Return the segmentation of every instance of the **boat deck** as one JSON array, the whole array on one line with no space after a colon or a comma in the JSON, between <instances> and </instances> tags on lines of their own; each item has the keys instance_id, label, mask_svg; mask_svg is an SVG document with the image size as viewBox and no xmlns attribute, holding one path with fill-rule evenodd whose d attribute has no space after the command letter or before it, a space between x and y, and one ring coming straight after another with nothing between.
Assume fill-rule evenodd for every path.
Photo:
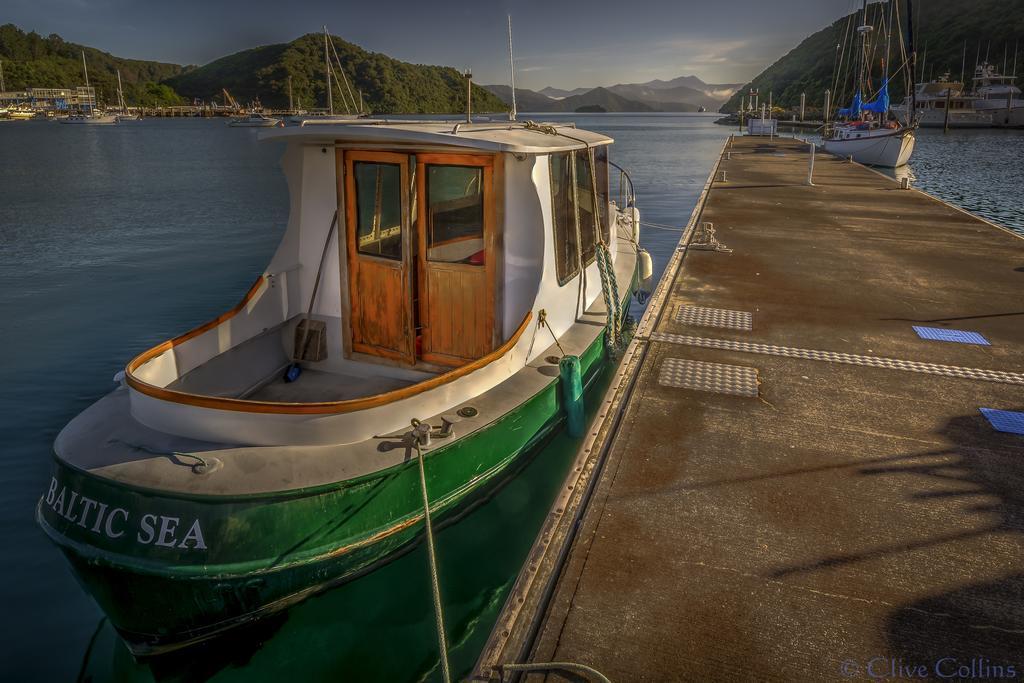
<instances>
[{"instance_id":1,"label":"boat deck","mask_svg":"<svg viewBox=\"0 0 1024 683\"><path fill-rule=\"evenodd\" d=\"M639 343L636 379L618 424L610 417L595 428L606 454L564 565L554 561L575 510L547 537L553 552L531 556L480 662L476 679L499 678L494 666L512 662L577 662L597 669L613 680L823 680L898 676L890 666L925 667L927 678L961 670L958 677L994 678L1012 664L1020 676L1024 637L1024 436L995 431L978 408L1024 411L1024 240L861 166L818 154L813 187L807 187L807 144L738 137L721 163L728 182L713 182L699 222L712 222L729 253L688 249L652 313L655 323ZM912 326L980 333L989 346L922 339Z\"/></svg>"},{"instance_id":2,"label":"boat deck","mask_svg":"<svg viewBox=\"0 0 1024 683\"><path fill-rule=\"evenodd\" d=\"M247 400L291 403L340 401L375 395L413 385L414 381L382 376L359 376L313 370L306 368L296 382L285 382L282 375L253 393L246 396Z\"/></svg>"}]
</instances>

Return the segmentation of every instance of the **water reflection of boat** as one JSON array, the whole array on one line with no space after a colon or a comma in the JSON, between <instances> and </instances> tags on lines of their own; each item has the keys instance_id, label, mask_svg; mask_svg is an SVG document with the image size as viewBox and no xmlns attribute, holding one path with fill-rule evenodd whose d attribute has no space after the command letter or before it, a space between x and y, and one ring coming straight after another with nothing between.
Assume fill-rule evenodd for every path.
<instances>
[{"instance_id":1,"label":"water reflection of boat","mask_svg":"<svg viewBox=\"0 0 1024 683\"><path fill-rule=\"evenodd\" d=\"M55 442L55 471L38 507L38 519L131 648L140 654L170 650L280 610L328 586L369 570L409 544L423 527L417 452L422 452L433 515L451 514L467 498L495 481L563 425L569 408L563 387L593 382L610 357L606 347L623 342L624 302L636 281L637 212L608 200L608 137L573 128L528 124L370 123L279 129L263 136L289 143L282 162L293 199L291 219L277 253L238 306L209 323L144 352L128 364L123 385L87 409L64 429Z\"/></svg>"}]
</instances>

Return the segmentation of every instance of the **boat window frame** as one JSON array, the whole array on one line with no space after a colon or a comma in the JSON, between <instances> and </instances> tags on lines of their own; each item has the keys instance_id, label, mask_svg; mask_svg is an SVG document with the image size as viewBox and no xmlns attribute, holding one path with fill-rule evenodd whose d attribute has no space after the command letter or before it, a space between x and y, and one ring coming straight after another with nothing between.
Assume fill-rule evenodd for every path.
<instances>
[{"instance_id":1,"label":"boat window frame","mask_svg":"<svg viewBox=\"0 0 1024 683\"><path fill-rule=\"evenodd\" d=\"M572 206L571 217L571 225L567 227L573 231L574 236L578 229L578 222L576 212L575 183L573 158L575 150L565 150L558 152L553 152L548 155L549 189L552 222L552 240L556 279L559 287L563 287L580 274L580 244L574 243L574 256L571 267L564 277L559 271L559 260L558 256L559 244L559 227L556 217L557 204L554 181L555 177L553 170L555 157L564 157L567 163L568 169L567 180L572 191L570 195Z\"/></svg>"},{"instance_id":2,"label":"boat window frame","mask_svg":"<svg viewBox=\"0 0 1024 683\"><path fill-rule=\"evenodd\" d=\"M596 252L601 237L607 245L611 243L608 171L610 167L609 154L605 156L602 164L596 155L596 149L607 149L607 145L600 145L553 152L548 155L549 187L552 221L552 235L555 252L556 280L559 287L563 287L596 261ZM556 156L564 155L569 161L569 181L572 191L572 230L580 238L575 246L576 256L572 270L563 277L559 272L558 245L554 183L553 163ZM594 208L595 221L600 221L600 228L595 222L593 248L588 258L583 259L583 227L580 220L579 186L577 182L577 160L581 155L585 158L592 177L592 184L589 191ZM606 172L596 179L596 196L594 196L594 176L603 167Z\"/></svg>"}]
</instances>

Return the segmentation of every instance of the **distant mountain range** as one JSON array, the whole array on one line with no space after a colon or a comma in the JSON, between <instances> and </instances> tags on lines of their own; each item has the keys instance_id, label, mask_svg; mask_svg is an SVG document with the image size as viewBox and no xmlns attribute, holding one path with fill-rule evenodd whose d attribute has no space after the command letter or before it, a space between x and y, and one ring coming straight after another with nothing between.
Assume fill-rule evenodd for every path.
<instances>
[{"instance_id":1,"label":"distant mountain range","mask_svg":"<svg viewBox=\"0 0 1024 683\"><path fill-rule=\"evenodd\" d=\"M1024 32L1024 2L999 0L930 0L914 19L919 70L916 81L929 80L948 71L954 79L960 80L962 65L966 65L968 88L980 47L980 60L986 56L1002 71L1004 46L1008 46L1007 71L1012 70L1013 52ZM725 113L736 111L740 105L740 98L752 88L759 90L762 101L767 102L768 94L772 93L774 103L783 107L798 107L801 93L806 93L808 107L819 109L823 105L825 88L831 88L836 47L843 42L849 15L810 36L735 93L722 109ZM904 78L892 79L890 90L893 102L901 102L906 92ZM868 3L869 23L886 7L885 3ZM876 86L881 67L877 57L873 62ZM853 95L849 86L838 94L842 101Z\"/></svg>"},{"instance_id":2,"label":"distant mountain range","mask_svg":"<svg viewBox=\"0 0 1024 683\"><path fill-rule=\"evenodd\" d=\"M644 83L618 84L613 86L567 90L547 86L539 91L516 88L516 104L519 111L548 112L600 111L615 112L696 112L702 107L709 111L717 111L739 88L741 84L707 84L697 77L690 75L668 80L655 80ZM483 86L503 100L507 106L511 104L511 88L506 85Z\"/></svg>"}]
</instances>

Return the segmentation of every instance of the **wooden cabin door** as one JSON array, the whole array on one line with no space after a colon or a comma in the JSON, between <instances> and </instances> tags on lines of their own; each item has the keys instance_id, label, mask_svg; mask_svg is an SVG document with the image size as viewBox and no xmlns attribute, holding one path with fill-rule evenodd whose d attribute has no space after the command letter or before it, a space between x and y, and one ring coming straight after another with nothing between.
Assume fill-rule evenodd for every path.
<instances>
[{"instance_id":1,"label":"wooden cabin door","mask_svg":"<svg viewBox=\"0 0 1024 683\"><path fill-rule=\"evenodd\" d=\"M493 351L494 323L493 307L494 303L493 275L496 264L495 229L496 217L493 190L493 158L488 156L445 154L419 154L417 158L418 323L421 335L419 354L424 361L458 367Z\"/></svg>"},{"instance_id":2,"label":"wooden cabin door","mask_svg":"<svg viewBox=\"0 0 1024 683\"><path fill-rule=\"evenodd\" d=\"M412 364L415 360L412 296L412 271L413 245L410 237L409 184L409 159L407 155L381 152L345 151L345 188L347 249L349 273L351 347L353 351L396 359Z\"/></svg>"}]
</instances>

